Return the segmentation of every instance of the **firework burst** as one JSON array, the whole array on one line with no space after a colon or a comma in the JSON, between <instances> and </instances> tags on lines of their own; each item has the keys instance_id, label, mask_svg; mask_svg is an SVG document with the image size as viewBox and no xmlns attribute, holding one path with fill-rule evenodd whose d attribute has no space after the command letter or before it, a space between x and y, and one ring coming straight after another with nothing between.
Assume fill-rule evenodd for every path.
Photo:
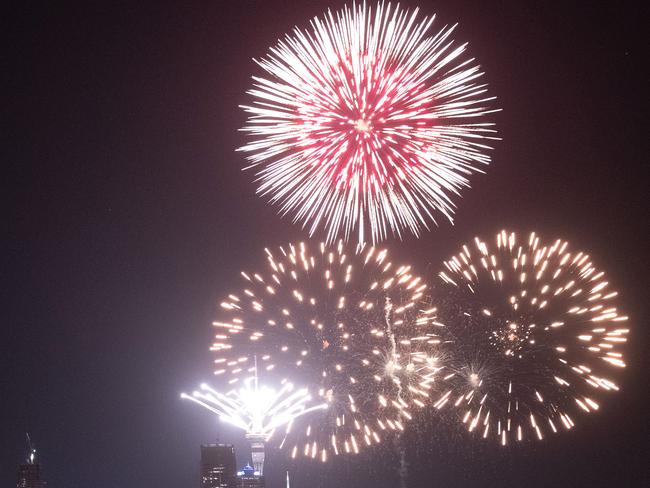
<instances>
[{"instance_id":1,"label":"firework burst","mask_svg":"<svg viewBox=\"0 0 650 488\"><path fill-rule=\"evenodd\" d=\"M468 176L489 164L487 140L494 139L493 124L485 121L492 98L486 94L486 85L479 82L482 73L473 60L465 55L466 44L456 45L452 39L453 26L431 33L434 20L382 2L374 10L363 3L312 21L310 31L296 30L280 42L258 64L266 71L266 77L254 77L254 88L249 91L253 103L243 107L250 116L243 130L252 138L243 148L251 167L257 168L258 193L269 197L283 215L290 214L313 234L319 228L325 228L328 243L357 234L359 242L384 240L390 232L400 236L406 228L416 236L434 220L438 212L452 221L454 206L452 198L469 185Z\"/></svg>"},{"instance_id":2,"label":"firework burst","mask_svg":"<svg viewBox=\"0 0 650 488\"><path fill-rule=\"evenodd\" d=\"M434 308L422 308L425 285L408 266L397 266L389 261L386 251L359 246L348 251L340 241L334 248L321 244L311 251L306 244L292 245L273 252L267 249L267 270L260 273L242 272L243 285L241 291L228 296L222 303L223 317L214 323L216 334L212 349L216 354L216 373L225 384L234 385L258 371L260 380L280 382L288 378L308 386L318 400L327 404L328 408L309 417L310 422L289 422L284 430L276 435L279 445L290 450L293 457L300 455L325 461L331 454L356 453L363 447L378 443L385 437L402 430L414 407L424 406L427 399L431 372L427 365L431 359L428 353L438 342ZM259 359L257 368L250 360L254 355Z\"/></svg>"},{"instance_id":3,"label":"firework burst","mask_svg":"<svg viewBox=\"0 0 650 488\"><path fill-rule=\"evenodd\" d=\"M312 398L306 388L294 390L294 385L286 381L277 392L273 389L266 386L259 387L256 376L245 380L243 388L233 389L226 393L222 393L205 384L201 384L201 390L194 392L190 395L183 393L180 397L193 401L214 413L223 421L231 424L245 431L247 435L259 436L265 439L269 438L276 429L304 415L327 407L325 403L311 405Z\"/></svg>"},{"instance_id":4,"label":"firework burst","mask_svg":"<svg viewBox=\"0 0 650 488\"><path fill-rule=\"evenodd\" d=\"M494 437L504 445L527 438L542 439L546 434L573 427L577 414L598 411L597 397L619 389L610 376L625 365L621 349L627 339L626 316L620 315L616 306L617 292L612 290L603 272L597 270L586 253L570 251L567 241L557 240L551 244L543 244L535 233L530 234L527 242L520 242L515 234L502 231L496 237L496 249L476 237L473 247L463 246L460 252L444 263L446 269L439 274L444 284L451 287L453 299L442 318L446 322L453 351L441 372L440 393L434 404L438 409L448 404L457 407L468 430L478 432L484 437Z\"/></svg>"}]
</instances>

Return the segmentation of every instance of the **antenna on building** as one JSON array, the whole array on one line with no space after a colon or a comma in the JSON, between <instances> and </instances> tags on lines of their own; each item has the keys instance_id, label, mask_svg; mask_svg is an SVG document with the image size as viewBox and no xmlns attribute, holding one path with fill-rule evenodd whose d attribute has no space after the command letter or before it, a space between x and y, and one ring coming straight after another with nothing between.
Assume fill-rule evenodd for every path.
<instances>
[{"instance_id":1,"label":"antenna on building","mask_svg":"<svg viewBox=\"0 0 650 488\"><path fill-rule=\"evenodd\" d=\"M255 470L259 475L263 475L263 471L265 456L265 444L267 439L266 434L256 433L248 433L245 437L250 442L251 448L251 454L253 466ZM255 354L254 359L254 378L255 392L258 393L258 380L257 357Z\"/></svg>"},{"instance_id":2,"label":"antenna on building","mask_svg":"<svg viewBox=\"0 0 650 488\"><path fill-rule=\"evenodd\" d=\"M32 465L36 463L36 450L31 440L29 433L26 433L26 439L28 450L27 459L27 463Z\"/></svg>"},{"instance_id":3,"label":"antenna on building","mask_svg":"<svg viewBox=\"0 0 650 488\"><path fill-rule=\"evenodd\" d=\"M255 390L256 394L258 391L258 372L257 359L257 355L254 355L254 374Z\"/></svg>"}]
</instances>

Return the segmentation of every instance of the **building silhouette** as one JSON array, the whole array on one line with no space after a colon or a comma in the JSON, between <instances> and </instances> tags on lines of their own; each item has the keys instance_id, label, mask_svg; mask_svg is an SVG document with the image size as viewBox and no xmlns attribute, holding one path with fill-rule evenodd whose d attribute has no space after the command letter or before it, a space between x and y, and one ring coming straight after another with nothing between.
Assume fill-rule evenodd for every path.
<instances>
[{"instance_id":1,"label":"building silhouette","mask_svg":"<svg viewBox=\"0 0 650 488\"><path fill-rule=\"evenodd\" d=\"M46 483L42 478L42 469L40 463L38 462L36 450L34 447L28 433L27 438L28 452L26 460L24 464L20 464L18 468L18 479L17 488L45 488Z\"/></svg>"},{"instance_id":2,"label":"building silhouette","mask_svg":"<svg viewBox=\"0 0 650 488\"><path fill-rule=\"evenodd\" d=\"M264 488L265 486L264 477L257 472L251 465L246 465L243 470L237 473L236 488Z\"/></svg>"},{"instance_id":3,"label":"building silhouette","mask_svg":"<svg viewBox=\"0 0 650 488\"><path fill-rule=\"evenodd\" d=\"M207 444L201 446L201 480L200 488L236 488L236 463L234 446L231 444Z\"/></svg>"}]
</instances>

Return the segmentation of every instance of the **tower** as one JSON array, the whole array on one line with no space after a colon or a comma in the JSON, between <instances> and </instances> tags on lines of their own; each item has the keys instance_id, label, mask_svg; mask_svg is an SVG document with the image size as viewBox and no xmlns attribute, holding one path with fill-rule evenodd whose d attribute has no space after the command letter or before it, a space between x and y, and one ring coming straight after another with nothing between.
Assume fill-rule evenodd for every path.
<instances>
[{"instance_id":1,"label":"tower","mask_svg":"<svg viewBox=\"0 0 650 488\"><path fill-rule=\"evenodd\" d=\"M252 460L254 471L259 472L260 475L263 475L263 470L265 455L265 443L267 439L267 436L263 434L248 433L245 438L250 442L251 448L251 452Z\"/></svg>"},{"instance_id":2,"label":"tower","mask_svg":"<svg viewBox=\"0 0 650 488\"><path fill-rule=\"evenodd\" d=\"M201 488L234 488L236 477L236 466L234 446L231 444L207 444L201 446Z\"/></svg>"},{"instance_id":3,"label":"tower","mask_svg":"<svg viewBox=\"0 0 650 488\"><path fill-rule=\"evenodd\" d=\"M260 414L259 425L254 424L252 430L246 433L246 439L250 442L253 467L254 471L259 473L260 476L263 476L263 470L265 455L265 444L267 440L267 435L262 433L261 432L261 420L262 416ZM257 393L259 386L258 377L257 356L254 356L254 378L255 390Z\"/></svg>"},{"instance_id":4,"label":"tower","mask_svg":"<svg viewBox=\"0 0 650 488\"><path fill-rule=\"evenodd\" d=\"M18 472L18 479L17 488L45 488L46 483L42 478L42 469L37 459L37 455L36 450L31 441L29 434L26 434L28 451L26 460L24 464L19 465Z\"/></svg>"}]
</instances>

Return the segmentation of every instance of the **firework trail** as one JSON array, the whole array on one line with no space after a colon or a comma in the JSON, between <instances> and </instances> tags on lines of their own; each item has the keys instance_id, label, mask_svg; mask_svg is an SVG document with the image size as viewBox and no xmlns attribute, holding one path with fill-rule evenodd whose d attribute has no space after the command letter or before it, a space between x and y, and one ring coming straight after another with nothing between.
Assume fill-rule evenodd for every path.
<instances>
[{"instance_id":1,"label":"firework trail","mask_svg":"<svg viewBox=\"0 0 650 488\"><path fill-rule=\"evenodd\" d=\"M340 241L337 246L316 245L311 249L303 243L266 251L267 263L266 272L242 272L241 291L229 295L222 303L222 316L214 324L216 330L215 341L211 348L216 354L216 374L225 384L234 385L250 376L255 369L248 359L254 355L258 358L260 381L283 381L287 378L309 386L315 398L329 407L309 417L309 422L289 422L285 430L275 435L280 446L291 451L293 457L300 455L325 461L331 454L354 453L402 430L414 407L424 406L428 398L430 376L428 352L438 344L435 307L422 308L426 284L407 266L398 266L389 261L387 252L373 247L358 246L347 249Z\"/></svg>"},{"instance_id":2,"label":"firework trail","mask_svg":"<svg viewBox=\"0 0 650 488\"><path fill-rule=\"evenodd\" d=\"M391 318L392 304L387 296L385 304L385 315L384 319L386 326L386 330L389 343L389 351L391 355L395 357L398 356L397 344L394 332L393 333ZM399 453L399 466L398 473L400 484L400 488L406 488L406 479L408 472L405 449L402 443L401 435L397 434L395 441L395 445ZM401 384L397 383L397 402L402 401L402 389ZM433 375L429 377L433 379Z\"/></svg>"},{"instance_id":3,"label":"firework trail","mask_svg":"<svg viewBox=\"0 0 650 488\"><path fill-rule=\"evenodd\" d=\"M469 184L468 175L481 171L490 162L488 143L496 134L486 116L494 111L489 106L494 97L488 96L479 66L465 54L466 44L457 44L451 39L455 26L432 31L435 17L420 17L417 9L411 12L383 2L373 8L363 3L312 20L310 30L295 29L258 62L266 76L254 78L250 104L243 107L249 118L243 130L251 139L241 150L247 154L249 167L257 170L258 193L277 205L281 214L289 214L312 233L324 227L329 244L338 239L379 242L390 233L401 237L405 229L417 235L435 221L438 213L453 221L454 199Z\"/></svg>"},{"instance_id":4,"label":"firework trail","mask_svg":"<svg viewBox=\"0 0 650 488\"><path fill-rule=\"evenodd\" d=\"M445 269L439 275L443 283L452 293L452 305L440 310L440 319L446 323L447 337L441 342L452 347L438 375L440 392L434 403L437 408L452 406L457 408L467 429L483 436L496 438L503 445L528 438L541 440L546 434L573 427L577 414L598 411L597 397L620 389L610 376L625 365L621 348L627 340L626 316L620 315L616 306L617 292L612 290L603 272L598 270L584 252L571 251L567 242L560 240L545 245L534 232L522 243L514 233L502 231L496 235L496 248L476 237L472 246L463 246L459 253L444 263Z\"/></svg>"}]
</instances>

